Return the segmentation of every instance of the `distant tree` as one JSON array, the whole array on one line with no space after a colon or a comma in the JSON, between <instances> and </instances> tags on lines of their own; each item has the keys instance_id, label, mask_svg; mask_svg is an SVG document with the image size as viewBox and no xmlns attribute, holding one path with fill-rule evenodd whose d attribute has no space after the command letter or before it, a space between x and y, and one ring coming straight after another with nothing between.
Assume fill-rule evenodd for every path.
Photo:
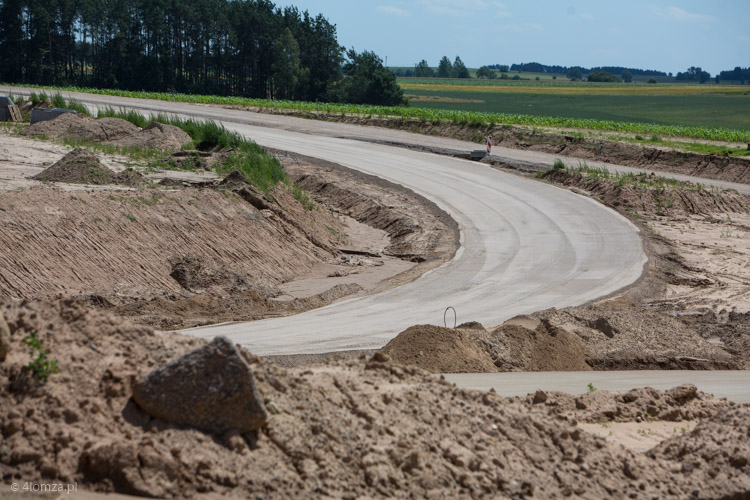
<instances>
[{"instance_id":1,"label":"distant tree","mask_svg":"<svg viewBox=\"0 0 750 500\"><path fill-rule=\"evenodd\" d=\"M691 67L685 72L678 72L675 78L679 81L697 81L702 84L706 82L711 78L709 72L703 71L701 67Z\"/></svg>"},{"instance_id":2,"label":"distant tree","mask_svg":"<svg viewBox=\"0 0 750 500\"><path fill-rule=\"evenodd\" d=\"M555 75L552 76L553 80L556 80L557 78L557 76Z\"/></svg>"},{"instance_id":3,"label":"distant tree","mask_svg":"<svg viewBox=\"0 0 750 500\"><path fill-rule=\"evenodd\" d=\"M395 75L382 66L384 61L373 52L367 51L358 54L353 48L347 51L348 60L343 67L344 77L329 88L328 98L335 102L344 102L358 104L389 105L401 105L405 103L403 92L397 83Z\"/></svg>"},{"instance_id":4,"label":"distant tree","mask_svg":"<svg viewBox=\"0 0 750 500\"><path fill-rule=\"evenodd\" d=\"M619 77L610 73L606 72L593 72L588 75L587 80L590 82L600 82L621 83L623 80Z\"/></svg>"},{"instance_id":5,"label":"distant tree","mask_svg":"<svg viewBox=\"0 0 750 500\"><path fill-rule=\"evenodd\" d=\"M453 64L453 70L455 77L463 79L470 78L470 73L468 69L462 61L459 56L456 56L455 60Z\"/></svg>"},{"instance_id":6,"label":"distant tree","mask_svg":"<svg viewBox=\"0 0 750 500\"><path fill-rule=\"evenodd\" d=\"M454 71L453 66L447 56L443 56L439 63L437 74L438 78L452 78L454 75Z\"/></svg>"},{"instance_id":7,"label":"distant tree","mask_svg":"<svg viewBox=\"0 0 750 500\"><path fill-rule=\"evenodd\" d=\"M582 80L583 76L582 73L581 68L577 67L574 67L569 70L566 75L570 80L575 81Z\"/></svg>"},{"instance_id":8,"label":"distant tree","mask_svg":"<svg viewBox=\"0 0 750 500\"><path fill-rule=\"evenodd\" d=\"M720 75L716 75L715 79L715 83L718 84L720 84Z\"/></svg>"},{"instance_id":9,"label":"distant tree","mask_svg":"<svg viewBox=\"0 0 750 500\"><path fill-rule=\"evenodd\" d=\"M423 60L418 63L415 67L414 74L417 77L433 77L434 73L432 69L429 65L427 61L423 59Z\"/></svg>"},{"instance_id":10,"label":"distant tree","mask_svg":"<svg viewBox=\"0 0 750 500\"><path fill-rule=\"evenodd\" d=\"M509 66L507 65L501 65L498 67L498 71L502 72L500 73L505 73L509 72Z\"/></svg>"},{"instance_id":11,"label":"distant tree","mask_svg":"<svg viewBox=\"0 0 750 500\"><path fill-rule=\"evenodd\" d=\"M621 79L626 83L631 83L633 79L633 76L631 72L626 69L622 71L621 75Z\"/></svg>"},{"instance_id":12,"label":"distant tree","mask_svg":"<svg viewBox=\"0 0 750 500\"><path fill-rule=\"evenodd\" d=\"M299 46L290 29L286 28L282 33L274 47L274 57L272 65L272 79L274 87L273 97L277 99L292 99L296 98L301 81L304 83L309 76L309 70L300 67L300 51Z\"/></svg>"},{"instance_id":13,"label":"distant tree","mask_svg":"<svg viewBox=\"0 0 750 500\"><path fill-rule=\"evenodd\" d=\"M657 82L654 78L650 78L647 83L650 84L657 84Z\"/></svg>"},{"instance_id":14,"label":"distant tree","mask_svg":"<svg viewBox=\"0 0 750 500\"><path fill-rule=\"evenodd\" d=\"M499 78L499 79L503 80L507 80L509 79L509 75L506 73L502 73Z\"/></svg>"},{"instance_id":15,"label":"distant tree","mask_svg":"<svg viewBox=\"0 0 750 500\"><path fill-rule=\"evenodd\" d=\"M496 78L496 75L494 71L487 66L482 66L477 70L476 77L479 78L488 79L492 79Z\"/></svg>"}]
</instances>

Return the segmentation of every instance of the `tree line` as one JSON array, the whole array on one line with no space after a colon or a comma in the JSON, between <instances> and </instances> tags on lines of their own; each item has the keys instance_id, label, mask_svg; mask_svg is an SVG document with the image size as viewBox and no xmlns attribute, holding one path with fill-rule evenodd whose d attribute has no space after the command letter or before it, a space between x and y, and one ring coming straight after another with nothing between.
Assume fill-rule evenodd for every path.
<instances>
[{"instance_id":1,"label":"tree line","mask_svg":"<svg viewBox=\"0 0 750 500\"><path fill-rule=\"evenodd\" d=\"M377 95L389 100L372 104L399 104L403 100L393 76L383 68L381 60L374 53L343 50L337 40L336 27L321 15L313 16L294 7L278 8L268 0L0 0L0 80L10 82L49 85L71 85L132 90L171 91L199 94L231 95L275 99L356 101ZM362 77L362 71L368 71L366 86L371 90L350 95L345 91L353 89L350 80Z\"/></svg>"}]
</instances>

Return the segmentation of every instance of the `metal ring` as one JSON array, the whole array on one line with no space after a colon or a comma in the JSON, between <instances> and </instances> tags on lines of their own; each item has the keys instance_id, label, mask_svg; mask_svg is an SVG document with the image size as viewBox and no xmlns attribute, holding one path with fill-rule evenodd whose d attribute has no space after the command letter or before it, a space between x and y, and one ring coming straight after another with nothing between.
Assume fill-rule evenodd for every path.
<instances>
[{"instance_id":1,"label":"metal ring","mask_svg":"<svg viewBox=\"0 0 750 500\"><path fill-rule=\"evenodd\" d=\"M457 314L455 309L451 306L450 306L445 309L444 316L444 325L447 329L447 313L449 309L452 309L454 313L454 324L453 329L457 328L456 327L457 321Z\"/></svg>"}]
</instances>

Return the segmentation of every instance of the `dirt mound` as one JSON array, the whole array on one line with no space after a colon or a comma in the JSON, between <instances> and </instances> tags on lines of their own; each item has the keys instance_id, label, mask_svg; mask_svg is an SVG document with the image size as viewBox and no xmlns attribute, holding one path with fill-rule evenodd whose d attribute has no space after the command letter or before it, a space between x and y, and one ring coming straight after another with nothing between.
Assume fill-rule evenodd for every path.
<instances>
[{"instance_id":1,"label":"dirt mound","mask_svg":"<svg viewBox=\"0 0 750 500\"><path fill-rule=\"evenodd\" d=\"M523 399L505 400L494 394L461 390L420 370L391 364L380 354L371 360L287 370L240 351L255 375L258 391L270 416L260 433L214 435L149 417L132 401L132 383L164 364L204 344L204 340L153 331L67 301L48 303L26 301L0 307L9 321L13 351L0 366L0 398L9 405L0 415L4 451L0 456L0 473L5 480L77 482L89 489L161 497L186 498L209 493L242 497L382 497L415 498L431 497L472 498L574 496L596 498L625 497L636 491L645 498L688 497L698 486L715 498L740 494L747 488L739 474L746 473L747 412L716 419L716 450L720 450L719 436L731 436L732 450L724 458L705 463L705 470L717 477L731 477L737 480L710 482L701 471L704 461L691 475L670 473L683 465L686 456L699 458L700 443L689 441L691 433L681 437L682 449L696 451L688 455L658 450L663 459L655 460L581 431L572 421L551 418ZM34 330L60 371L42 383L27 366L31 357L22 340Z\"/></svg>"},{"instance_id":2,"label":"dirt mound","mask_svg":"<svg viewBox=\"0 0 750 500\"><path fill-rule=\"evenodd\" d=\"M735 406L735 403L724 400L715 399L708 395L698 391L694 385L687 384L665 391L661 391L651 388L634 389L624 393L618 393L593 389L588 393L578 396L563 393L551 392L545 394L544 404L534 407L551 416L558 416L585 422L622 422L663 421L674 422L700 420L713 416L720 410ZM534 396L519 398L529 404L534 405Z\"/></svg>"},{"instance_id":3,"label":"dirt mound","mask_svg":"<svg viewBox=\"0 0 750 500\"><path fill-rule=\"evenodd\" d=\"M417 366L422 369L435 373L462 373L493 372L497 371L490 357L477 343L475 334L466 330L451 329L429 325L420 325L407 328L380 350L398 363Z\"/></svg>"},{"instance_id":4,"label":"dirt mound","mask_svg":"<svg viewBox=\"0 0 750 500\"><path fill-rule=\"evenodd\" d=\"M78 127L85 123L93 121L93 119L83 114L65 113L52 120L38 122L28 127L23 133L23 135L30 136L45 136L51 139L59 139L65 137L69 129L74 126Z\"/></svg>"},{"instance_id":5,"label":"dirt mound","mask_svg":"<svg viewBox=\"0 0 750 500\"><path fill-rule=\"evenodd\" d=\"M152 149L170 152L174 152L179 150L185 145L191 142L191 138L188 134L178 127L157 122L152 122L145 128L135 133L116 140L110 140L109 143L125 147L136 147L144 149Z\"/></svg>"},{"instance_id":6,"label":"dirt mound","mask_svg":"<svg viewBox=\"0 0 750 500\"><path fill-rule=\"evenodd\" d=\"M643 215L681 215L723 213L743 213L750 210L750 198L730 190L717 192L686 184L674 186L668 183L656 188L646 187L651 183L657 183L657 179L653 176L644 173L636 176L637 185L621 184L616 180L603 179L582 174L578 172L561 169L553 169L544 174L544 178L568 186L576 187L584 190L607 205L623 211Z\"/></svg>"},{"instance_id":7,"label":"dirt mound","mask_svg":"<svg viewBox=\"0 0 750 500\"><path fill-rule=\"evenodd\" d=\"M658 459L672 461L676 466L673 470L674 474L685 477L701 486L693 496L697 498L747 498L750 487L750 444L747 439L750 434L750 407L727 409L700 423L691 432L680 435L661 443L648 453ZM745 492L734 496L726 495L728 491Z\"/></svg>"},{"instance_id":8,"label":"dirt mound","mask_svg":"<svg viewBox=\"0 0 750 500\"><path fill-rule=\"evenodd\" d=\"M194 292L204 291L215 287L224 292L242 292L252 287L247 274L238 273L224 266L217 265L214 261L205 257L193 256L186 256L172 259L170 276L178 282L185 289Z\"/></svg>"},{"instance_id":9,"label":"dirt mound","mask_svg":"<svg viewBox=\"0 0 750 500\"><path fill-rule=\"evenodd\" d=\"M82 148L76 148L52 165L32 178L41 181L62 182L76 184L104 185L113 184L132 186L138 186L145 183L143 176L131 168L117 174L101 164L98 158L94 153Z\"/></svg>"},{"instance_id":10,"label":"dirt mound","mask_svg":"<svg viewBox=\"0 0 750 500\"><path fill-rule=\"evenodd\" d=\"M481 343L493 360L494 364L502 371L586 371L592 369L585 361L591 355L575 336L563 329L556 327L545 321L537 322L536 329L533 321L529 324L512 320L482 337Z\"/></svg>"},{"instance_id":11,"label":"dirt mound","mask_svg":"<svg viewBox=\"0 0 750 500\"><path fill-rule=\"evenodd\" d=\"M622 369L736 369L737 365L731 354L720 347L713 345L701 336L695 327L658 311L651 310L625 303L610 302L564 309L543 311L534 315L555 326L567 330L590 354L587 358L588 364L597 369L617 370Z\"/></svg>"},{"instance_id":12,"label":"dirt mound","mask_svg":"<svg viewBox=\"0 0 750 500\"><path fill-rule=\"evenodd\" d=\"M113 141L135 134L140 130L135 125L125 120L117 118L102 118L94 120L83 120L72 123L63 136L78 140L97 142Z\"/></svg>"}]
</instances>

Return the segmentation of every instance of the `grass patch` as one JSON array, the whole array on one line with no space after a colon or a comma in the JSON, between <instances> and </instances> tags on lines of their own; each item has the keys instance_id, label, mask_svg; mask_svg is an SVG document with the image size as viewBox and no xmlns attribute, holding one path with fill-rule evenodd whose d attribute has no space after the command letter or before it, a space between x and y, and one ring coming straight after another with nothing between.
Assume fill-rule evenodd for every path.
<instances>
[{"instance_id":1,"label":"grass patch","mask_svg":"<svg viewBox=\"0 0 750 500\"><path fill-rule=\"evenodd\" d=\"M75 99L71 98L65 99L61 94L57 93L52 97L51 104L56 108L60 108L74 110L79 114L83 114L88 116L92 116L91 113L85 105L79 101Z\"/></svg>"},{"instance_id":2,"label":"grass patch","mask_svg":"<svg viewBox=\"0 0 750 500\"><path fill-rule=\"evenodd\" d=\"M192 143L187 147L205 151L217 148L233 150L221 164L216 167L217 173L226 174L234 170L240 171L249 183L266 192L280 182L289 182L278 160L252 141L245 138L239 133L228 130L222 125L212 121L186 119L166 114L159 114L151 119L133 110L116 110L110 107L100 111L98 117L110 117L123 119L143 128L153 121L175 126L186 132L191 138ZM189 168L161 158L148 166L155 168L190 170L190 162L186 163Z\"/></svg>"}]
</instances>

